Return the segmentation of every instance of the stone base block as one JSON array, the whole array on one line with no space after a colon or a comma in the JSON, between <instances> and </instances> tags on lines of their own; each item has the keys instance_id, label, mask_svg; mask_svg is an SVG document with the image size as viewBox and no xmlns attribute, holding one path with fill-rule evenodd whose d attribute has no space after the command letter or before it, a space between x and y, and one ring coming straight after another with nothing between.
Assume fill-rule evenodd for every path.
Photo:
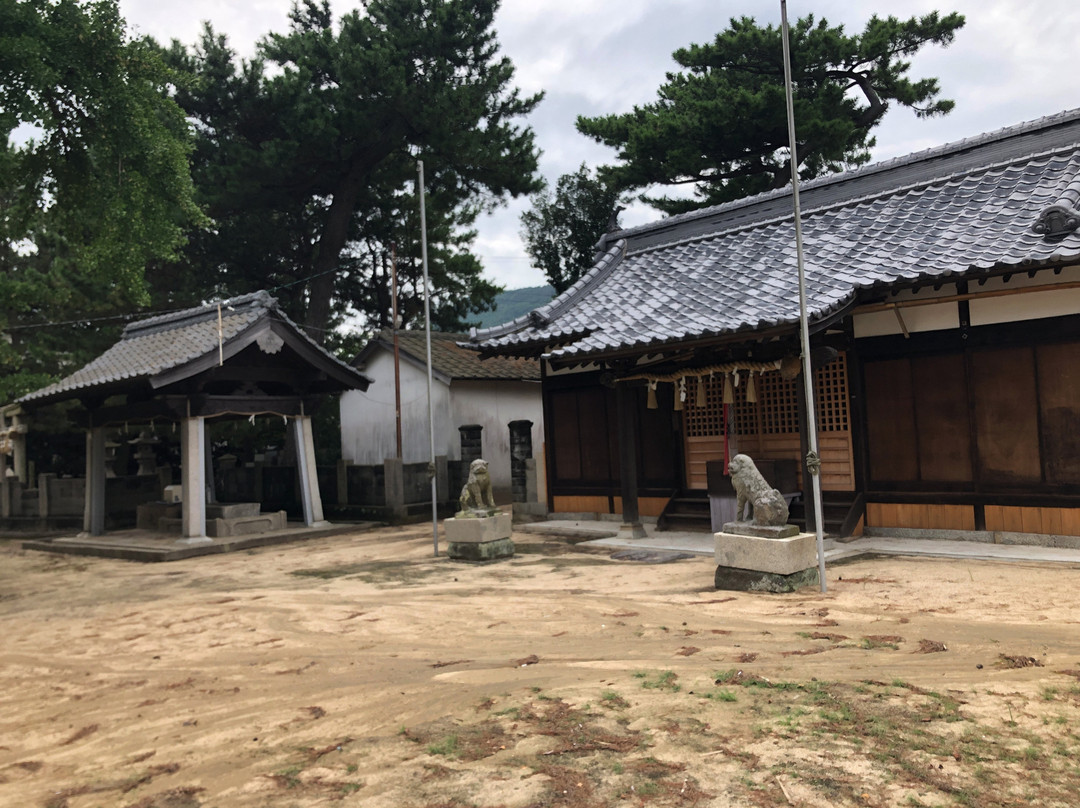
<instances>
[{"instance_id":1,"label":"stone base block","mask_svg":"<svg viewBox=\"0 0 1080 808\"><path fill-rule=\"evenodd\" d=\"M780 593L792 592L804 587L814 585L819 582L818 568L816 566L790 574L782 574L724 566L717 566L714 583L717 590Z\"/></svg>"},{"instance_id":2,"label":"stone base block","mask_svg":"<svg viewBox=\"0 0 1080 808\"><path fill-rule=\"evenodd\" d=\"M719 566L782 575L790 575L817 566L816 534L800 533L790 538L765 538L721 532L714 534L715 546L715 558Z\"/></svg>"},{"instance_id":3,"label":"stone base block","mask_svg":"<svg viewBox=\"0 0 1080 808\"><path fill-rule=\"evenodd\" d=\"M449 518L444 521L444 528L447 541L452 543L483 542L489 542L510 538L512 531L512 515L507 513L498 513L493 516L476 518Z\"/></svg>"},{"instance_id":4,"label":"stone base block","mask_svg":"<svg viewBox=\"0 0 1080 808\"><path fill-rule=\"evenodd\" d=\"M447 554L450 559L473 561L484 561L513 556L515 549L510 537L512 530L512 516L508 513L498 513L492 516L475 518L449 518L444 521L445 534L448 544Z\"/></svg>"},{"instance_id":5,"label":"stone base block","mask_svg":"<svg viewBox=\"0 0 1080 808\"><path fill-rule=\"evenodd\" d=\"M206 518L206 529L207 535L215 538L254 534L286 529L287 523L287 511L278 511L277 512L263 513L251 516L239 516L228 518Z\"/></svg>"},{"instance_id":6,"label":"stone base block","mask_svg":"<svg viewBox=\"0 0 1080 808\"><path fill-rule=\"evenodd\" d=\"M223 538L284 530L287 526L287 511L276 511L248 517L222 518L206 518L206 537ZM160 518L156 529L161 533L178 534L182 533L182 518Z\"/></svg>"},{"instance_id":7,"label":"stone base block","mask_svg":"<svg viewBox=\"0 0 1080 808\"><path fill-rule=\"evenodd\" d=\"M447 554L450 559L472 561L488 561L500 558L512 557L516 551L511 538L503 538L490 541L448 541Z\"/></svg>"},{"instance_id":8,"label":"stone base block","mask_svg":"<svg viewBox=\"0 0 1080 808\"><path fill-rule=\"evenodd\" d=\"M136 529L146 531L159 531L159 521L163 518L179 519L181 505L161 502L139 504L136 508Z\"/></svg>"},{"instance_id":9,"label":"stone base block","mask_svg":"<svg viewBox=\"0 0 1080 808\"><path fill-rule=\"evenodd\" d=\"M796 525L788 524L776 526L770 525L757 525L751 522L728 522L723 525L723 532L730 534L772 539L783 539L798 535L799 531Z\"/></svg>"},{"instance_id":10,"label":"stone base block","mask_svg":"<svg viewBox=\"0 0 1080 808\"><path fill-rule=\"evenodd\" d=\"M244 517L253 517L261 515L261 505L257 502L246 502L242 503L206 503L206 514L208 519L232 519Z\"/></svg>"}]
</instances>

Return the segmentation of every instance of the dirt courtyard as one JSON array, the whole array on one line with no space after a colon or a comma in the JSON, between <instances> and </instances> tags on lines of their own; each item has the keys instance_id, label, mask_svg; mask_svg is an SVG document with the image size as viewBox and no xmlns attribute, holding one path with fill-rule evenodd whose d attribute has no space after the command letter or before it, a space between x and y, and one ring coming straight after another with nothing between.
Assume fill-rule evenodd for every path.
<instances>
[{"instance_id":1,"label":"dirt courtyard","mask_svg":"<svg viewBox=\"0 0 1080 808\"><path fill-rule=\"evenodd\" d=\"M247 808L346 805L422 808L572 806L1075 806L1080 775L1080 568L1058 565L896 558L861 559L829 567L827 595L814 588L787 595L717 592L709 557L658 564L625 561L552 537L516 534L517 556L485 566L432 558L430 527L392 528L159 565L24 552L14 542L0 543L0 805L21 808Z\"/></svg>"}]
</instances>

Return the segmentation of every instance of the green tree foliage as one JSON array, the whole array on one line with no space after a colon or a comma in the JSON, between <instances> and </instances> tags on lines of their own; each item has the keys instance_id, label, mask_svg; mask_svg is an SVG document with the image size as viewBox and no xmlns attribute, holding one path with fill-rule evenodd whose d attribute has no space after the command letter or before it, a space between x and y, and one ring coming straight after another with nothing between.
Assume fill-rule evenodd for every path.
<instances>
[{"instance_id":1,"label":"green tree foliage","mask_svg":"<svg viewBox=\"0 0 1080 808\"><path fill-rule=\"evenodd\" d=\"M712 43L680 49L672 55L683 70L668 74L655 102L623 114L577 119L578 131L618 150L621 163L606 172L622 188L641 189L651 185L694 185L694 199L642 197L668 214L694 209L785 186L791 179L780 28L758 26L752 18L731 19L730 28L718 34ZM955 104L940 97L937 79L910 79L908 59L928 43L949 46L965 18L955 13L942 17L935 12L920 18L872 17L861 35L846 35L842 26L830 27L825 19L815 23L813 15L800 20L791 28L791 51L799 176L809 178L866 163L875 139L869 134L893 103L910 108L921 118L946 114Z\"/></svg>"},{"instance_id":2,"label":"green tree foliage","mask_svg":"<svg viewBox=\"0 0 1080 808\"><path fill-rule=\"evenodd\" d=\"M150 43L129 40L115 0L0 0L0 402L22 394L75 367L116 333L86 326L85 319L126 310L148 301L144 269L149 262L173 258L184 242L185 229L203 220L195 204L187 160L190 144L184 114L166 94L171 75ZM73 319L83 321L67 328L39 326Z\"/></svg>"},{"instance_id":3,"label":"green tree foliage","mask_svg":"<svg viewBox=\"0 0 1080 808\"><path fill-rule=\"evenodd\" d=\"M546 189L532 196L532 209L522 214L522 233L528 253L537 267L541 268L557 293L563 292L592 266L596 244L617 212L618 192L612 183L594 175L583 163L575 173L562 175L557 181L554 193Z\"/></svg>"},{"instance_id":4,"label":"green tree foliage","mask_svg":"<svg viewBox=\"0 0 1080 808\"><path fill-rule=\"evenodd\" d=\"M207 28L198 46L190 50L174 42L167 58L188 77L177 98L197 124L196 181L216 228L191 242L187 260L203 285L228 294L273 287L292 313L319 341L349 312L361 314L376 328L389 318L388 255L396 243L406 296L423 290L413 274L420 254L415 161L424 160L427 184L431 274L436 291L435 320L448 327L459 326L468 312L490 309L496 289L480 277L480 263L468 251L476 218L508 197L536 191L537 155L532 131L517 122L540 101L540 96L522 97L512 84L513 64L499 55L493 27L496 0L372 0L334 23L327 0L295 3L288 32L267 35L253 61L237 62L224 39ZM406 321L415 315L416 301L404 303Z\"/></svg>"}]
</instances>

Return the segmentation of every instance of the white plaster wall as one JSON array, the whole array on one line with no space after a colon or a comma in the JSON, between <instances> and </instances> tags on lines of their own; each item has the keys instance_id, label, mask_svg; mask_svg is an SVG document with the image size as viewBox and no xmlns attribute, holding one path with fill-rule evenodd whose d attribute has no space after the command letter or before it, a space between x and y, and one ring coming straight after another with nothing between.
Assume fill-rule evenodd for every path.
<instances>
[{"instance_id":1,"label":"white plaster wall","mask_svg":"<svg viewBox=\"0 0 1080 808\"><path fill-rule=\"evenodd\" d=\"M370 358L363 372L373 380L367 391L349 391L340 397L342 458L358 465L381 464L385 459L396 455L396 435L393 355L388 351L377 351ZM429 424L426 370L402 359L400 365L401 379L402 433L403 463L423 462L430 459ZM436 455L449 455L458 442L457 430L450 422L449 387L435 377L432 386L435 419Z\"/></svg>"},{"instance_id":2,"label":"white plaster wall","mask_svg":"<svg viewBox=\"0 0 1080 808\"><path fill-rule=\"evenodd\" d=\"M1071 315L1080 312L1080 288L1067 288L1042 291L1035 291L976 300L972 300L970 306L971 322L973 326ZM1068 267L1056 275L1050 272L1038 272L1032 279L1025 273L1014 274L1007 284L1001 277L990 279L982 286L971 284L971 292L996 292L1020 289L1028 289L1057 284L1074 284L1080 282L1080 268Z\"/></svg>"},{"instance_id":3,"label":"white plaster wall","mask_svg":"<svg viewBox=\"0 0 1080 808\"><path fill-rule=\"evenodd\" d=\"M484 458L489 461L489 469L494 487L509 489L511 482L509 422L517 420L532 420L532 437L533 455L536 459L540 502L546 501L546 487L543 481L543 442L544 438L541 384L536 382L455 381L452 385L452 418L456 437L458 425L477 424L482 425L482 449ZM460 444L450 456L460 460Z\"/></svg>"},{"instance_id":4,"label":"white plaster wall","mask_svg":"<svg viewBox=\"0 0 1080 808\"><path fill-rule=\"evenodd\" d=\"M433 381L435 419L436 453L454 460L461 459L459 426L476 423L482 426L483 456L488 460L494 487L508 492L511 484L508 423L515 420L532 420L533 455L537 462L538 496L540 502L547 501L543 447L544 436L541 386L539 382L490 381L454 381L450 387L436 377ZM391 351L374 352L363 371L373 380L367 391L349 391L340 397L342 458L357 465L377 465L396 454L393 356ZM407 463L424 462L430 459L426 369L403 359L400 364L401 378L403 460Z\"/></svg>"},{"instance_id":5,"label":"white plaster wall","mask_svg":"<svg viewBox=\"0 0 1080 808\"><path fill-rule=\"evenodd\" d=\"M959 308L954 300L948 303L900 308L899 311L909 332L914 333L929 331L954 329L959 328ZM901 334L902 328L894 310L854 314L853 321L854 334L856 338ZM955 284L948 284L937 290L930 288L923 288L916 292L909 290L903 290L896 295L888 298L888 302L899 302L949 297L957 293Z\"/></svg>"},{"instance_id":6,"label":"white plaster wall","mask_svg":"<svg viewBox=\"0 0 1080 808\"><path fill-rule=\"evenodd\" d=\"M1032 278L1022 271L1011 274L1008 281L999 276L980 283L973 281L969 283L969 294L1013 293L1002 296L971 299L969 305L970 325L977 326L1070 315L1080 313L1080 288L1049 288L1045 291L1033 291L1017 294L1017 290L1059 286L1080 283L1080 267L1066 267L1061 272L1039 271ZM910 333L959 328L959 309L955 302L898 309ZM854 332L857 338L901 334L902 330L894 312L890 310L853 315ZM949 284L936 291L930 288L921 289L917 292L906 290L890 298L890 302L951 296L956 294L956 285Z\"/></svg>"},{"instance_id":7,"label":"white plaster wall","mask_svg":"<svg viewBox=\"0 0 1080 808\"><path fill-rule=\"evenodd\" d=\"M909 333L954 329L959 328L959 312L957 304L955 302L898 309ZM894 310L853 315L854 334L856 338L901 334L902 328Z\"/></svg>"}]
</instances>

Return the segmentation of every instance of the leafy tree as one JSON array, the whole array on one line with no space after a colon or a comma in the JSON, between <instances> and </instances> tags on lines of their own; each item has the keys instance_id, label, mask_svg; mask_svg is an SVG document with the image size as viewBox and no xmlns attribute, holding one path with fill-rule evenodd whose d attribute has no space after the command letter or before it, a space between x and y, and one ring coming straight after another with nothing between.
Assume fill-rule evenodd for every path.
<instances>
[{"instance_id":1,"label":"leafy tree","mask_svg":"<svg viewBox=\"0 0 1080 808\"><path fill-rule=\"evenodd\" d=\"M0 0L0 380L0 401L19 395L74 367L116 333L87 326L86 319L127 310L148 301L144 271L148 261L169 261L183 244L185 228L201 222L188 169L189 136L183 113L167 96L170 74L149 42L129 40L115 0ZM41 325L75 319L81 323L40 329Z\"/></svg>"},{"instance_id":2,"label":"leafy tree","mask_svg":"<svg viewBox=\"0 0 1080 808\"><path fill-rule=\"evenodd\" d=\"M454 326L468 312L491 307L495 288L480 279L480 264L468 253L469 229L477 216L511 196L535 191L537 156L532 131L516 122L539 102L540 96L523 97L512 85L513 65L499 54L493 27L496 0L372 0L334 23L327 0L305 0L294 4L289 31L266 36L254 61L237 63L225 40L208 29L193 52L174 42L168 59L188 76L177 98L197 123L196 181L217 228L192 242L187 259L205 283L227 293L277 287L292 314L320 341L349 311L385 319L389 299L382 266L391 244L410 245L418 241L415 192L416 160L423 159L427 175L432 277L444 300L440 310Z\"/></svg>"},{"instance_id":3,"label":"leafy tree","mask_svg":"<svg viewBox=\"0 0 1080 808\"><path fill-rule=\"evenodd\" d=\"M593 175L583 162L576 172L563 175L557 180L554 195L547 188L532 197L532 208L521 215L522 233L529 254L536 266L542 269L557 294L566 290L592 265L596 244L617 214L618 191L611 182Z\"/></svg>"},{"instance_id":4,"label":"leafy tree","mask_svg":"<svg viewBox=\"0 0 1080 808\"><path fill-rule=\"evenodd\" d=\"M653 184L694 186L693 200L666 197L642 198L669 214L694 209L785 186L791 175L783 75L781 29L737 18L709 44L680 49L672 55L683 71L668 74L655 102L628 113L576 120L580 132L616 149L621 163L605 172L620 188L641 189ZM940 98L937 79L910 79L908 58L930 43L949 46L965 18L955 13L942 17L935 13L907 20L872 17L861 35L846 35L842 26L830 27L825 19L816 24L812 15L798 21L791 29L791 52L799 175L808 178L866 163L875 140L870 133L893 103L911 108L919 118L942 115L952 110L954 102Z\"/></svg>"}]
</instances>

